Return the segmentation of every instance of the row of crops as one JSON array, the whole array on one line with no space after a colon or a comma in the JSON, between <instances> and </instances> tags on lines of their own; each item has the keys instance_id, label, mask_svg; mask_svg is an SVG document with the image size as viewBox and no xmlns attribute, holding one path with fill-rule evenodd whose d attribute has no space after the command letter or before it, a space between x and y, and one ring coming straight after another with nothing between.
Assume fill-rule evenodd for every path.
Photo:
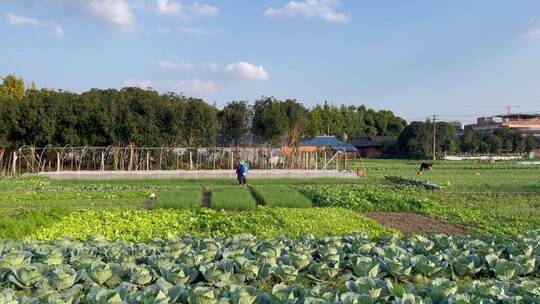
<instances>
[{"instance_id":1,"label":"row of crops","mask_svg":"<svg viewBox=\"0 0 540 304\"><path fill-rule=\"evenodd\" d=\"M481 234L501 233L511 235L540 228L540 224L534 204L535 196L506 195L502 196L462 196L440 191L427 191L417 187L397 187L388 185L324 185L299 186L255 185L250 189L238 186L212 186L207 208L201 208L201 201L205 192L203 187L166 187L116 186L99 185L84 187L81 191L49 189L20 192L6 192L6 197L22 197L20 202L0 199L0 238L51 240L58 237L67 236L79 239L100 236L113 240L125 238L131 241L143 242L156 238L167 238L185 235L202 236L212 235L229 236L239 233L252 233L259 237L270 238L280 235L295 237L304 233L312 233L318 235L342 235L360 231L374 235L391 231L359 215L363 212L407 212L423 214L446 222L464 226L470 233ZM150 210L141 210L141 205L152 190L160 195ZM471 206L470 199L479 203ZM511 207L507 203L510 198L513 203ZM282 211L280 207L290 207ZM311 206L319 208L302 208Z\"/></svg>"},{"instance_id":2,"label":"row of crops","mask_svg":"<svg viewBox=\"0 0 540 304\"><path fill-rule=\"evenodd\" d=\"M392 234L397 232L382 226L374 220L361 216L353 211L341 208L270 208L261 206L254 210L248 211L224 212L218 211L208 208L201 208L189 210L161 209L148 211L142 210L87 210L73 213L56 220L48 225L40 227L22 238L28 240L40 240L51 241L64 237L82 240L95 237L102 237L109 240L124 240L134 242L146 242L156 238L168 239L188 235L201 237L216 236L227 237L243 233L249 233L264 239L274 238L278 236L298 237L307 233L311 233L321 237L345 235L360 231L374 237L384 234Z\"/></svg>"},{"instance_id":3,"label":"row of crops","mask_svg":"<svg viewBox=\"0 0 540 304\"><path fill-rule=\"evenodd\" d=\"M270 207L311 208L313 200L316 206L324 207L330 205L337 207L346 207L360 212L369 211L388 211L385 207L391 207L393 211L418 211L420 205L428 202L420 197L422 193L415 190L440 190L441 186L425 181L395 176L387 176L388 180L392 182L392 186L373 187L357 186L313 186L309 187L271 186L230 187L210 187L206 188L190 187L160 190L157 201L153 205L154 209L168 208L175 209L192 209L202 207L209 207L220 210L253 210L259 205ZM344 188L346 191L353 190L348 196L335 201L336 197L342 196ZM364 202L364 207L360 209L357 205L360 199ZM411 205L417 205L416 209L410 210ZM370 204L373 208L366 208L366 204Z\"/></svg>"},{"instance_id":4,"label":"row of crops","mask_svg":"<svg viewBox=\"0 0 540 304\"><path fill-rule=\"evenodd\" d=\"M206 304L229 303L256 304L270 303L526 303L540 303L540 232L523 234L513 239L499 238L478 239L467 237L452 237L440 235L374 239L359 234L341 237L314 238L308 235L295 239L281 237L270 240L262 240L250 235L238 235L228 238L193 238L187 237L134 244L123 241L112 242L94 239L82 242L64 239L49 243L37 242L1 242L0 247L0 303L187 303Z\"/></svg>"},{"instance_id":5,"label":"row of crops","mask_svg":"<svg viewBox=\"0 0 540 304\"><path fill-rule=\"evenodd\" d=\"M439 185L434 183L422 180L411 178L404 177L400 176L385 176L385 179L391 182L395 187L399 188L406 187L419 188L429 190L441 190L442 188L443 187Z\"/></svg>"},{"instance_id":6,"label":"row of crops","mask_svg":"<svg viewBox=\"0 0 540 304\"><path fill-rule=\"evenodd\" d=\"M387 185L372 186L350 185L341 185L329 187L306 186L302 189L311 199L316 207L339 207L358 212L407 212L423 214L443 221L466 227L469 232L477 234L504 234L515 235L527 231L540 229L540 220L537 215L539 211L535 200L537 196L525 197L517 195L488 196L484 194L473 195L472 200L467 201L458 193L454 194L437 191L422 190L417 187L398 187ZM488 201L477 206L475 201L481 200Z\"/></svg>"},{"instance_id":7,"label":"row of crops","mask_svg":"<svg viewBox=\"0 0 540 304\"><path fill-rule=\"evenodd\" d=\"M311 201L297 190L291 187L283 186L263 186L249 187L231 186L225 187L189 187L174 189L168 189L160 190L156 201L153 205L154 209L168 208L173 209L192 209L202 207L209 207L220 210L252 210L256 208L258 204L270 207L311 208Z\"/></svg>"}]
</instances>

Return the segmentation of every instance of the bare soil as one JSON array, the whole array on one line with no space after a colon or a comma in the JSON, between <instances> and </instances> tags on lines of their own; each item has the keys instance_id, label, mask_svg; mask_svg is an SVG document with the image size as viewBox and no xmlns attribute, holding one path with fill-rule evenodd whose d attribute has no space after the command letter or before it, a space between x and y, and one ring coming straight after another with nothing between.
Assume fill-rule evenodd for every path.
<instances>
[{"instance_id":1,"label":"bare soil","mask_svg":"<svg viewBox=\"0 0 540 304\"><path fill-rule=\"evenodd\" d=\"M362 215L378 221L381 225L390 227L400 231L406 235L409 235L425 233L437 233L451 235L467 235L468 233L465 228L449 224L423 215L411 213L398 213L376 212L370 212L366 213L362 213Z\"/></svg>"}]
</instances>

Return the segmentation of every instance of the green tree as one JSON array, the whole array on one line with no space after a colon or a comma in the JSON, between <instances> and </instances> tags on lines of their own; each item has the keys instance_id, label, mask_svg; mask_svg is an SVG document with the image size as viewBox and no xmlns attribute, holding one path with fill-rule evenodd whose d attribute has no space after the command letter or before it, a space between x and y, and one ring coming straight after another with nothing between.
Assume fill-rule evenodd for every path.
<instances>
[{"instance_id":1,"label":"green tree","mask_svg":"<svg viewBox=\"0 0 540 304\"><path fill-rule=\"evenodd\" d=\"M16 99L20 100L24 98L25 90L25 86L23 80L13 75L9 75L4 77L1 85L0 86L0 97L7 97Z\"/></svg>"},{"instance_id":2,"label":"green tree","mask_svg":"<svg viewBox=\"0 0 540 304\"><path fill-rule=\"evenodd\" d=\"M405 127L399 136L397 142L399 153L402 157L418 159L428 158L431 150L431 144L429 128L427 123L419 122L413 122L406 127Z\"/></svg>"},{"instance_id":3,"label":"green tree","mask_svg":"<svg viewBox=\"0 0 540 304\"><path fill-rule=\"evenodd\" d=\"M182 122L182 124L185 129L186 144L191 147L200 146L208 146L215 145L217 134L217 109L201 100L202 99L188 98L186 105L186 109L185 116Z\"/></svg>"},{"instance_id":4,"label":"green tree","mask_svg":"<svg viewBox=\"0 0 540 304\"><path fill-rule=\"evenodd\" d=\"M478 134L470 127L466 127L462 136L461 135L460 143L460 147L461 151L474 154L478 151L480 147L479 138Z\"/></svg>"},{"instance_id":5,"label":"green tree","mask_svg":"<svg viewBox=\"0 0 540 304\"><path fill-rule=\"evenodd\" d=\"M534 135L532 134L528 134L525 139L524 142L524 151L526 152L530 152L534 150L537 144L537 141Z\"/></svg>"},{"instance_id":6,"label":"green tree","mask_svg":"<svg viewBox=\"0 0 540 304\"><path fill-rule=\"evenodd\" d=\"M343 105L340 107L341 119L341 126L342 134L340 134L342 140L344 140L343 133L347 134L348 139L352 139L357 137L363 135L364 126L363 113L355 106L347 106Z\"/></svg>"},{"instance_id":7,"label":"green tree","mask_svg":"<svg viewBox=\"0 0 540 304\"><path fill-rule=\"evenodd\" d=\"M285 135L285 141L288 146L298 146L300 142L301 137L305 134L307 130L309 125L308 116L308 111L300 102L299 104L296 100L288 99L280 104L287 117L287 131Z\"/></svg>"},{"instance_id":8,"label":"green tree","mask_svg":"<svg viewBox=\"0 0 540 304\"><path fill-rule=\"evenodd\" d=\"M306 131L308 136L311 137L319 136L325 134L324 131L324 124L322 116L322 109L320 105L315 105L308 113L308 126Z\"/></svg>"},{"instance_id":9,"label":"green tree","mask_svg":"<svg viewBox=\"0 0 540 304\"><path fill-rule=\"evenodd\" d=\"M487 149L488 150L483 152L486 152L496 154L500 154L502 150L503 145L501 137L498 136L494 134L488 133L483 135L482 140L485 144L485 149Z\"/></svg>"},{"instance_id":10,"label":"green tree","mask_svg":"<svg viewBox=\"0 0 540 304\"><path fill-rule=\"evenodd\" d=\"M401 156L415 159L430 158L433 153L433 123L428 121L424 122L413 122L402 131L398 138L397 144ZM436 124L436 154L445 153L452 153L458 150L456 131L456 123L440 122Z\"/></svg>"},{"instance_id":11,"label":"green tree","mask_svg":"<svg viewBox=\"0 0 540 304\"><path fill-rule=\"evenodd\" d=\"M260 143L282 144L285 136L289 129L288 118L284 108L275 98L270 97L268 98L263 98L255 102L252 129L253 134Z\"/></svg>"},{"instance_id":12,"label":"green tree","mask_svg":"<svg viewBox=\"0 0 540 304\"><path fill-rule=\"evenodd\" d=\"M233 145L237 146L240 145L242 138L248 134L251 117L251 109L246 101L232 101L225 106L219 113L220 130L219 134L218 143L226 145Z\"/></svg>"},{"instance_id":13,"label":"green tree","mask_svg":"<svg viewBox=\"0 0 540 304\"><path fill-rule=\"evenodd\" d=\"M457 134L457 127L458 123L454 122L441 122L437 123L436 130L436 148L437 153L450 154L454 153L458 151Z\"/></svg>"}]
</instances>

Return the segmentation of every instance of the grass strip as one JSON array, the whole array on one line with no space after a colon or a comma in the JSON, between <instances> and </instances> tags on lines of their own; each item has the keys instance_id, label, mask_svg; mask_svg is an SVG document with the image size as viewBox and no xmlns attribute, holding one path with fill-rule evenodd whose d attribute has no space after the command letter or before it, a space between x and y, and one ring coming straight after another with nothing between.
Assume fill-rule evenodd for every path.
<instances>
[{"instance_id":1,"label":"grass strip","mask_svg":"<svg viewBox=\"0 0 540 304\"><path fill-rule=\"evenodd\" d=\"M186 188L170 190L164 190L160 191L158 197L155 202L152 209L192 209L199 208L201 203L202 193L202 188L198 187L186 187Z\"/></svg>"},{"instance_id":2,"label":"grass strip","mask_svg":"<svg viewBox=\"0 0 540 304\"><path fill-rule=\"evenodd\" d=\"M47 227L53 225L61 220L63 217L68 215L71 211L67 208L56 206L51 207L45 207L33 209L21 208L13 211L10 215L4 214L0 215L0 239L4 238L15 239L21 239L25 236L33 233L42 227Z\"/></svg>"},{"instance_id":3,"label":"grass strip","mask_svg":"<svg viewBox=\"0 0 540 304\"><path fill-rule=\"evenodd\" d=\"M211 208L221 210L254 210L257 206L255 200L249 191L248 187L238 186L233 186L231 187L213 187L211 197Z\"/></svg>"},{"instance_id":4,"label":"grass strip","mask_svg":"<svg viewBox=\"0 0 540 304\"><path fill-rule=\"evenodd\" d=\"M311 208L312 206L311 200L297 190L291 187L283 186L258 186L250 188L253 192L255 197L262 202L265 206L270 207L300 208Z\"/></svg>"}]
</instances>

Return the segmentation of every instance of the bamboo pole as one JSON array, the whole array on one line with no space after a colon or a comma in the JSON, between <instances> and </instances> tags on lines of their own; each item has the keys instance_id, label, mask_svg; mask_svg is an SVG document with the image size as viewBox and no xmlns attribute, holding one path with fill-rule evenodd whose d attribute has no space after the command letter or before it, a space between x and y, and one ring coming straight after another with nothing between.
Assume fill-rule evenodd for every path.
<instances>
[{"instance_id":1,"label":"bamboo pole","mask_svg":"<svg viewBox=\"0 0 540 304\"><path fill-rule=\"evenodd\" d=\"M133 144L130 144L130 153L128 167L128 171L132 171L133 161L133 152L134 154L133 148Z\"/></svg>"},{"instance_id":2,"label":"bamboo pole","mask_svg":"<svg viewBox=\"0 0 540 304\"><path fill-rule=\"evenodd\" d=\"M101 171L105 171L105 159L104 161L105 157L104 152L101 152Z\"/></svg>"},{"instance_id":3,"label":"bamboo pole","mask_svg":"<svg viewBox=\"0 0 540 304\"><path fill-rule=\"evenodd\" d=\"M13 152L13 158L12 171L14 177L16 175L17 163L17 153L15 152Z\"/></svg>"},{"instance_id":4,"label":"bamboo pole","mask_svg":"<svg viewBox=\"0 0 540 304\"><path fill-rule=\"evenodd\" d=\"M269 157L270 165L270 169L272 170L274 166L273 157L273 152L271 148L270 150L270 159Z\"/></svg>"}]
</instances>

